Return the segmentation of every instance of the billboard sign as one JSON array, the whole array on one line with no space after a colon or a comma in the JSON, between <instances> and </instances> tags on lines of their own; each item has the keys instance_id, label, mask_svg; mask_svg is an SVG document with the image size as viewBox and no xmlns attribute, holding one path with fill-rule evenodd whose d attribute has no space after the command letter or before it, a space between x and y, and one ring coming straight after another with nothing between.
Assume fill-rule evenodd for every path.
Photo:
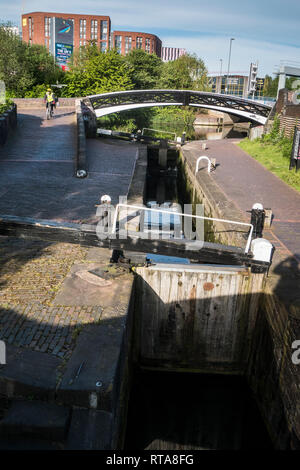
<instances>
[{"instance_id":1,"label":"billboard sign","mask_svg":"<svg viewBox=\"0 0 300 470\"><path fill-rule=\"evenodd\" d=\"M73 22L72 20L66 20L62 18L55 18L55 43L60 43L70 45L74 46L73 45L73 31L74 27Z\"/></svg>"},{"instance_id":2,"label":"billboard sign","mask_svg":"<svg viewBox=\"0 0 300 470\"><path fill-rule=\"evenodd\" d=\"M56 43L55 55L57 64L63 68L64 69L65 69L72 55L73 51L73 45L66 44L60 43Z\"/></svg>"},{"instance_id":3,"label":"billboard sign","mask_svg":"<svg viewBox=\"0 0 300 470\"><path fill-rule=\"evenodd\" d=\"M53 20L53 33L54 31L53 51L57 64L65 71L68 67L68 63L72 55L73 51L73 46L74 26L73 21L55 17Z\"/></svg>"}]
</instances>

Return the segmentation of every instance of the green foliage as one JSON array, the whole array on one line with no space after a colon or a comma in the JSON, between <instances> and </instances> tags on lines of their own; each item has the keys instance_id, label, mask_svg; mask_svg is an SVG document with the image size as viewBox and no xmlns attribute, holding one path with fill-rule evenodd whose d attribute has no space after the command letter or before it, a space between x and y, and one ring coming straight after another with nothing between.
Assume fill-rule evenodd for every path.
<instances>
[{"instance_id":1,"label":"green foliage","mask_svg":"<svg viewBox=\"0 0 300 470\"><path fill-rule=\"evenodd\" d=\"M0 24L0 80L4 80L9 97L23 97L34 87L40 84L52 82L58 80L63 72L55 65L53 58L49 53L45 47L37 45L28 45L6 28L10 25L8 24Z\"/></svg>"},{"instance_id":2,"label":"green foliage","mask_svg":"<svg viewBox=\"0 0 300 470\"><path fill-rule=\"evenodd\" d=\"M284 158L289 159L292 151L293 139L284 135L284 130L280 131L280 121L278 115L275 115L274 121L270 133L263 135L261 139L259 139L262 145L270 145L277 146L281 153Z\"/></svg>"},{"instance_id":3,"label":"green foliage","mask_svg":"<svg viewBox=\"0 0 300 470\"><path fill-rule=\"evenodd\" d=\"M59 79L62 73L45 47L37 45L30 46L24 42L17 36L7 29L10 24L0 24L0 80L4 81L8 95L12 97L24 97L32 88L45 83L50 83Z\"/></svg>"},{"instance_id":4,"label":"green foliage","mask_svg":"<svg viewBox=\"0 0 300 470\"><path fill-rule=\"evenodd\" d=\"M9 99L7 99L5 103L1 104L0 105L0 115L6 111L12 106L13 102Z\"/></svg>"},{"instance_id":5,"label":"green foliage","mask_svg":"<svg viewBox=\"0 0 300 470\"><path fill-rule=\"evenodd\" d=\"M105 116L98 118L98 126L102 128L121 131L128 132L132 132L136 131L140 129L141 130L145 127L151 127L151 123L155 112L153 109L145 108L147 109L139 109L130 111L124 111L119 113L115 113Z\"/></svg>"},{"instance_id":6,"label":"green foliage","mask_svg":"<svg viewBox=\"0 0 300 470\"><path fill-rule=\"evenodd\" d=\"M277 75L274 79L270 76L266 74L265 79L263 91L263 96L273 97L277 97L277 95L279 76ZM287 77L285 86L288 90L292 90L293 88L293 82L297 79L294 77Z\"/></svg>"},{"instance_id":7,"label":"green foliage","mask_svg":"<svg viewBox=\"0 0 300 470\"><path fill-rule=\"evenodd\" d=\"M67 86L63 93L66 96L77 97L108 92L127 90L132 89L133 85L130 78L129 68L122 57L114 50L102 53L92 45L82 50L73 62L70 71L66 75L65 82Z\"/></svg>"},{"instance_id":8,"label":"green foliage","mask_svg":"<svg viewBox=\"0 0 300 470\"><path fill-rule=\"evenodd\" d=\"M280 124L278 116L275 116L273 125L270 133L262 136L262 138L258 138L252 141L245 139L238 145L244 150L261 163L269 170L293 188L300 191L300 182L299 175L294 172L289 170L289 161L292 149L293 142L293 138L284 136L284 132L280 132L279 126Z\"/></svg>"},{"instance_id":9,"label":"green foliage","mask_svg":"<svg viewBox=\"0 0 300 470\"><path fill-rule=\"evenodd\" d=\"M186 89L206 91L210 90L207 74L207 70L203 61L195 55L186 54L181 56L177 60L164 63L160 80L160 87L170 89Z\"/></svg>"},{"instance_id":10,"label":"green foliage","mask_svg":"<svg viewBox=\"0 0 300 470\"><path fill-rule=\"evenodd\" d=\"M125 56L125 61L128 65L130 70L130 74L131 80L134 85L134 89L154 89L158 87L158 85L162 69L163 63L155 54L149 54L141 49L135 49L137 50L132 50L129 54Z\"/></svg>"},{"instance_id":11,"label":"green foliage","mask_svg":"<svg viewBox=\"0 0 300 470\"><path fill-rule=\"evenodd\" d=\"M33 87L28 91L25 94L25 98L43 98L45 94L47 89L50 85L50 84L45 85L43 84L41 85L37 85ZM56 95L56 90L55 93Z\"/></svg>"},{"instance_id":12,"label":"green foliage","mask_svg":"<svg viewBox=\"0 0 300 470\"><path fill-rule=\"evenodd\" d=\"M155 112L155 120L158 121L160 120L166 122L175 122L176 124L181 123L187 127L193 126L193 125L197 111L196 109L188 107L183 107L170 106L166 107L160 107L154 108Z\"/></svg>"}]
</instances>

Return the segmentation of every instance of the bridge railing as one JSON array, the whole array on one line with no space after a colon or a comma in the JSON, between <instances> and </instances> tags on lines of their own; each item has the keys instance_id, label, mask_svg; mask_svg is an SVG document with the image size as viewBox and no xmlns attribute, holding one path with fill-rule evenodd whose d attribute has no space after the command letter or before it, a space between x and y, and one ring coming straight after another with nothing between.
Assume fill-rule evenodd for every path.
<instances>
[{"instance_id":1,"label":"bridge railing","mask_svg":"<svg viewBox=\"0 0 300 470\"><path fill-rule=\"evenodd\" d=\"M255 114L267 118L271 110L270 106L259 102L231 95L227 95L208 92L204 92L192 90L129 90L131 91L114 92L88 96L86 99L89 100L95 110L119 106L150 103L155 107L155 103L160 104L164 103L177 105L192 106L201 106L208 107L212 106L220 108L229 108L233 110Z\"/></svg>"}]
</instances>

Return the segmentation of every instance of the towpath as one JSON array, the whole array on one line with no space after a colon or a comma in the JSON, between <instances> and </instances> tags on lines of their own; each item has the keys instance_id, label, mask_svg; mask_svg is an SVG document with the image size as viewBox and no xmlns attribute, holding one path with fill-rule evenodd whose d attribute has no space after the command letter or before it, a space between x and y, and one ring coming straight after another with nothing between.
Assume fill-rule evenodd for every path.
<instances>
[{"instance_id":1,"label":"towpath","mask_svg":"<svg viewBox=\"0 0 300 470\"><path fill-rule=\"evenodd\" d=\"M300 303L300 193L290 187L266 169L258 162L237 146L239 139L225 139L212 141L194 141L186 144L182 149L191 169L195 172L197 157L204 155L216 159L217 169L207 176L207 162L203 161L200 165L197 177L205 191L206 184L210 185L209 191L212 198L212 203L219 207L224 207L223 218L234 220L231 216L231 210L227 218L226 213L231 207L240 220L250 222L250 211L254 203L262 203L264 207L272 209L273 219L271 227L264 230L264 237L270 240L276 248L269 276L269 283L271 290L276 292L281 300L287 305L292 305L299 309ZM203 149L204 142L207 148Z\"/></svg>"},{"instance_id":2,"label":"towpath","mask_svg":"<svg viewBox=\"0 0 300 470\"><path fill-rule=\"evenodd\" d=\"M119 196L127 194L134 167L137 149L134 144L126 143L115 143L108 140L104 143L96 139L87 140L87 158L89 170L88 178L80 179L74 177L74 165L76 150L76 137L75 116L73 108L58 108L55 113L54 119L49 121L44 119L45 115L44 109L37 109L21 110L18 114L18 128L6 144L0 150L0 214L12 215L60 221L67 221L78 222L90 220L95 214L95 206L99 201L99 197L104 194L110 194L113 203L118 202Z\"/></svg>"},{"instance_id":3,"label":"towpath","mask_svg":"<svg viewBox=\"0 0 300 470\"><path fill-rule=\"evenodd\" d=\"M290 187L266 169L258 162L237 146L238 139L206 141L207 149L202 149L203 141L195 141L187 144L184 149L188 151L191 164L195 170L197 157L204 155L216 159L217 167L211 175L215 182L222 190L228 199L243 212L248 220L250 216L246 211L250 210L254 203L262 203L265 208L271 208L273 212L273 219L271 228L268 232L268 236L274 244L293 256L300 262L300 193ZM207 164L204 160L199 169L198 178L201 178L201 173L207 169Z\"/></svg>"},{"instance_id":4,"label":"towpath","mask_svg":"<svg viewBox=\"0 0 300 470\"><path fill-rule=\"evenodd\" d=\"M107 336L106 328L122 332L119 324L125 315L132 284L132 276L121 271L114 272L112 285L101 289L89 281L89 269L103 269L109 265L110 252L99 248L88 249L73 244L44 242L0 237L0 340L5 342L7 349L7 364L0 367L0 389L11 382L25 384L34 393L36 388L49 391L56 388L62 375L62 371L66 366L68 371L67 361L75 353L77 345L90 343L91 351L99 345L99 335ZM110 194L113 204L118 202L119 196L127 195L135 166L137 147L134 143L118 142L108 140L88 139L87 147L88 178L81 179L74 176L76 149L76 125L74 108L58 108L52 121L45 120L45 110L41 108L18 110L18 127L0 150L0 214L68 222L93 222L100 196ZM94 383L95 366L91 357L82 374L81 386L84 390ZM110 339L110 352L105 363L113 378L113 368L117 363L120 344L111 353L114 342L119 340L117 334ZM89 332L88 341L84 338L86 326ZM82 361L81 356L75 360Z\"/></svg>"}]
</instances>

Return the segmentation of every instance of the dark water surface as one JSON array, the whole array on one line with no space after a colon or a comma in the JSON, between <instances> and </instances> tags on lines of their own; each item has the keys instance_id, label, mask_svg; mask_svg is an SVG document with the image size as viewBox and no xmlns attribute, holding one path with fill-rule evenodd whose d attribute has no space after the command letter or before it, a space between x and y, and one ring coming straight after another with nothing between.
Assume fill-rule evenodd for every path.
<instances>
[{"instance_id":1,"label":"dark water surface","mask_svg":"<svg viewBox=\"0 0 300 470\"><path fill-rule=\"evenodd\" d=\"M208 450L233 450L272 449L272 445L269 437L249 387L243 378L234 376L222 376L184 373L136 371L134 375L133 385L130 397L125 450L199 449Z\"/></svg>"}]
</instances>

